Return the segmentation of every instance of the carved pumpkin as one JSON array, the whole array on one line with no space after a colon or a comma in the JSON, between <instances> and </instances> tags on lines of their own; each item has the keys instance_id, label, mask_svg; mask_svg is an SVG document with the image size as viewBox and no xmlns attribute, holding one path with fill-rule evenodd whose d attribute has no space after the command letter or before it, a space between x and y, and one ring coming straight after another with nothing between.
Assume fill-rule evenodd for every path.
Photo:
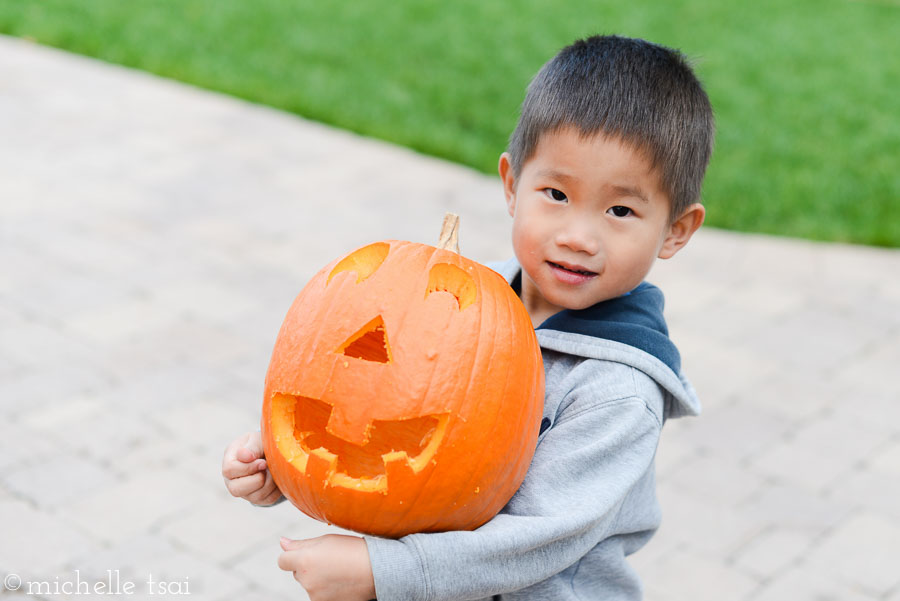
<instances>
[{"instance_id":1,"label":"carved pumpkin","mask_svg":"<svg viewBox=\"0 0 900 601\"><path fill-rule=\"evenodd\" d=\"M544 376L540 352L528 313L501 275L450 250L392 239L365 246L323 268L304 288L290 308L277 339L266 378L261 429L268 466L280 490L296 507L314 518L359 532L396 537L412 532L472 529L486 522L503 507L521 483L534 453L543 406Z\"/></svg>"}]
</instances>

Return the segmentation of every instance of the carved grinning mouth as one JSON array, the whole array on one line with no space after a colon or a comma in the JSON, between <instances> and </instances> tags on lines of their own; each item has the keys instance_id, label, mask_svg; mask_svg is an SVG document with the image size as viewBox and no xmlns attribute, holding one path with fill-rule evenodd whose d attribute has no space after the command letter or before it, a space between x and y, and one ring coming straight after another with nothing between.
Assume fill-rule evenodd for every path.
<instances>
[{"instance_id":1,"label":"carved grinning mouth","mask_svg":"<svg viewBox=\"0 0 900 601\"><path fill-rule=\"evenodd\" d=\"M387 492L389 481L388 473L394 469L406 469L418 474L431 461L443 438L448 419L448 414L423 416L397 420L372 420L367 428L368 440L364 445L357 445L330 434L326 428L332 408L329 404L312 398L275 392L272 401L272 421L276 445L285 458L299 471L306 473L311 463L323 464L329 485L369 491Z\"/></svg>"}]
</instances>

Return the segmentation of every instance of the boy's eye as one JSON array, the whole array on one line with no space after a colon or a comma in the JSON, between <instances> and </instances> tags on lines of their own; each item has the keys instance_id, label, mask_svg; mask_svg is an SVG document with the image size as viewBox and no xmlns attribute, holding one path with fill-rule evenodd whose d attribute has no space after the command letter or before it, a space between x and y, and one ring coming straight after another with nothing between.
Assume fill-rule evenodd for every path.
<instances>
[{"instance_id":1,"label":"boy's eye","mask_svg":"<svg viewBox=\"0 0 900 601\"><path fill-rule=\"evenodd\" d=\"M543 191L554 200L559 202L567 200L566 194L557 189L551 188L547 188Z\"/></svg>"},{"instance_id":2,"label":"boy's eye","mask_svg":"<svg viewBox=\"0 0 900 601\"><path fill-rule=\"evenodd\" d=\"M621 206L615 206L610 208L609 210L614 216L619 217L625 217L631 214L632 210L628 207L619 205Z\"/></svg>"}]
</instances>

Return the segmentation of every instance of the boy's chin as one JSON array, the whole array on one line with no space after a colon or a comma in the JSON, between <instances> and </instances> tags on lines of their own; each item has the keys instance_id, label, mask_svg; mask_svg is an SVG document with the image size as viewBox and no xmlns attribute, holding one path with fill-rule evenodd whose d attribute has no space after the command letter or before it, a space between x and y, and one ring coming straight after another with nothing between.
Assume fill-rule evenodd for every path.
<instances>
[{"instance_id":1,"label":"boy's chin","mask_svg":"<svg viewBox=\"0 0 900 601\"><path fill-rule=\"evenodd\" d=\"M621 296L625 292L619 293L598 294L584 298L558 298L559 302L552 303L562 309L566 309L575 311L589 308L599 303Z\"/></svg>"},{"instance_id":2,"label":"boy's chin","mask_svg":"<svg viewBox=\"0 0 900 601\"><path fill-rule=\"evenodd\" d=\"M583 300L581 299L563 298L557 300L560 302L553 302L552 300L548 299L551 303L560 309L571 310L575 311L588 308L604 300L608 300L608 298L603 297L599 297L595 299L591 298Z\"/></svg>"}]
</instances>

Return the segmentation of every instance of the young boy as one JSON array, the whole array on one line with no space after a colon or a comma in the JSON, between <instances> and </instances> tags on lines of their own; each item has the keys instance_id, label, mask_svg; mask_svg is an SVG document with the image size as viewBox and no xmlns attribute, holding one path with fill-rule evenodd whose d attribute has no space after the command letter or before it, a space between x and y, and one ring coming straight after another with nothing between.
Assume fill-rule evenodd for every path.
<instances>
[{"instance_id":1,"label":"young boy","mask_svg":"<svg viewBox=\"0 0 900 601\"><path fill-rule=\"evenodd\" d=\"M609 36L588 38L568 46L542 68L529 87L519 122L498 165L512 224L515 258L495 267L516 290L532 318L542 350L546 376L544 419L534 459L521 487L500 514L475 531L415 534L397 540L331 535L307 541L283 541L279 567L293 572L313 600L426 600L463 599L640 600L642 585L625 558L643 546L661 523L655 494L654 457L661 428L666 418L698 414L700 405L689 382L681 375L679 353L667 335L661 291L643 281L656 258L670 258L686 244L706 215L699 201L701 183L712 149L713 117L707 95L679 53L644 41ZM250 433L228 448L222 470L231 493L259 504L270 504L280 497L266 470L258 433Z\"/></svg>"}]
</instances>

